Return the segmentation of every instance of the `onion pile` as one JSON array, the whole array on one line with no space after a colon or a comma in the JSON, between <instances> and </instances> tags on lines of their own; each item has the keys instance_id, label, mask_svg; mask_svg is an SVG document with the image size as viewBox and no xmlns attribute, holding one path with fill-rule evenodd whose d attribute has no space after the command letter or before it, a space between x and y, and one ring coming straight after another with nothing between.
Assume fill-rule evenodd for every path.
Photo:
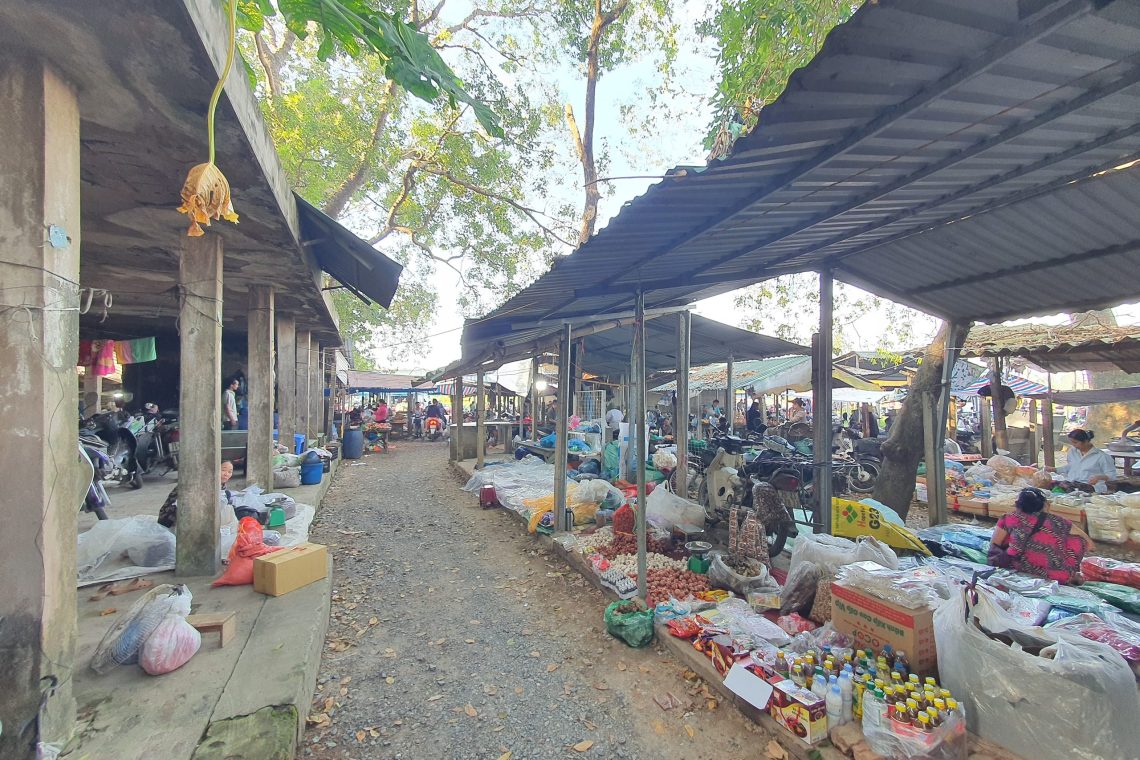
<instances>
[{"instance_id":1,"label":"onion pile","mask_svg":"<svg viewBox=\"0 0 1140 760\"><path fill-rule=\"evenodd\" d=\"M671 568L647 569L647 581L648 603L651 607L662 601L666 601L671 597L681 600L702 591L709 591L708 577L686 570ZM636 580L636 570L629 576Z\"/></svg>"}]
</instances>

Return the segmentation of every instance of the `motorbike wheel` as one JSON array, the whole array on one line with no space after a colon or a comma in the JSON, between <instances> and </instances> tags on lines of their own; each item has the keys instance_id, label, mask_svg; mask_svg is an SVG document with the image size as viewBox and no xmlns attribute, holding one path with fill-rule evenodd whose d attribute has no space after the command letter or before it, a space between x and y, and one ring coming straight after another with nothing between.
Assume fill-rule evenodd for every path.
<instances>
[{"instance_id":1,"label":"motorbike wheel","mask_svg":"<svg viewBox=\"0 0 1140 760\"><path fill-rule=\"evenodd\" d=\"M136 469L129 481L130 487L134 490L138 490L142 488L143 484L142 473L140 469Z\"/></svg>"},{"instance_id":2,"label":"motorbike wheel","mask_svg":"<svg viewBox=\"0 0 1140 760\"><path fill-rule=\"evenodd\" d=\"M770 558L776 558L784 549L789 533L789 527L782 523L774 527L773 531L767 533L768 549Z\"/></svg>"},{"instance_id":3,"label":"motorbike wheel","mask_svg":"<svg viewBox=\"0 0 1140 760\"><path fill-rule=\"evenodd\" d=\"M854 493L865 494L872 492L876 481L880 473L879 464L872 460L858 460L858 467L848 474L847 478L849 490Z\"/></svg>"}]
</instances>

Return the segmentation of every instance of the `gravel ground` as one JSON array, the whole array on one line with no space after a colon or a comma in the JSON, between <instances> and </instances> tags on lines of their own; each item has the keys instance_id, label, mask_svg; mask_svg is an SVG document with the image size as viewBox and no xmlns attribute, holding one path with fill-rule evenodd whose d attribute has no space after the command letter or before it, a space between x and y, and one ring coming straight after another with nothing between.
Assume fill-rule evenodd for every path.
<instances>
[{"instance_id":1,"label":"gravel ground","mask_svg":"<svg viewBox=\"0 0 1140 760\"><path fill-rule=\"evenodd\" d=\"M760 756L768 740L764 731L718 699L696 676L655 646L635 651L607 635L602 624L603 596L561 561L547 554L514 518L501 510L481 511L476 496L460 491L448 468L446 446L417 442L396 444L388 455L374 454L340 469L312 530L312 540L329 545L334 557L333 611L316 693L299 757L342 758L640 758L681 759ZM670 693L686 704L664 711L652 698Z\"/></svg>"}]
</instances>

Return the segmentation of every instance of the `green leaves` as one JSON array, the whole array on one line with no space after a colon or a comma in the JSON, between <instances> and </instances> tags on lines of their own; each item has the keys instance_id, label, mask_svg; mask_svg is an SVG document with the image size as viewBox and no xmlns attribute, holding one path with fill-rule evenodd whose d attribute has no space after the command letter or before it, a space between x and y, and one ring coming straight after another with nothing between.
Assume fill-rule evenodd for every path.
<instances>
[{"instance_id":1,"label":"green leaves","mask_svg":"<svg viewBox=\"0 0 1140 760\"><path fill-rule=\"evenodd\" d=\"M499 117L486 105L469 94L463 83L432 47L429 38L393 14L374 8L369 0L277 0L277 6L287 29L303 40L314 32L318 40L317 57L323 61L343 53L354 59L371 52L383 61L386 76L404 89L429 103L445 96L451 105L462 103L469 105L478 121L491 136L502 138L504 134ZM277 15L270 0L238 0L239 26L256 33L264 27L266 17Z\"/></svg>"}]
</instances>

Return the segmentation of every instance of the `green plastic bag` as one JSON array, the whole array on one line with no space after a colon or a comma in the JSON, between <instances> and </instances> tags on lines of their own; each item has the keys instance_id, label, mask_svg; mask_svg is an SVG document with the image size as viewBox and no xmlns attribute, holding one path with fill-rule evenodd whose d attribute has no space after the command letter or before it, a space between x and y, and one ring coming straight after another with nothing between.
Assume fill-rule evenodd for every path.
<instances>
[{"instance_id":1,"label":"green plastic bag","mask_svg":"<svg viewBox=\"0 0 1140 760\"><path fill-rule=\"evenodd\" d=\"M615 600L605 609L604 620L607 631L612 635L632 647L642 647L651 643L654 637L654 630L653 611L645 608L644 604L639 600ZM636 605L639 611L627 612L618 612L617 609L624 605Z\"/></svg>"},{"instance_id":2,"label":"green plastic bag","mask_svg":"<svg viewBox=\"0 0 1140 760\"><path fill-rule=\"evenodd\" d=\"M619 444L612 441L606 444L603 455L603 475L608 479L616 478L620 471L620 455Z\"/></svg>"},{"instance_id":3,"label":"green plastic bag","mask_svg":"<svg viewBox=\"0 0 1140 760\"><path fill-rule=\"evenodd\" d=\"M1080 588L1093 593L1110 604L1129 613L1140 614L1140 591L1131 587L1107 582L1099 582L1087 581Z\"/></svg>"}]
</instances>

